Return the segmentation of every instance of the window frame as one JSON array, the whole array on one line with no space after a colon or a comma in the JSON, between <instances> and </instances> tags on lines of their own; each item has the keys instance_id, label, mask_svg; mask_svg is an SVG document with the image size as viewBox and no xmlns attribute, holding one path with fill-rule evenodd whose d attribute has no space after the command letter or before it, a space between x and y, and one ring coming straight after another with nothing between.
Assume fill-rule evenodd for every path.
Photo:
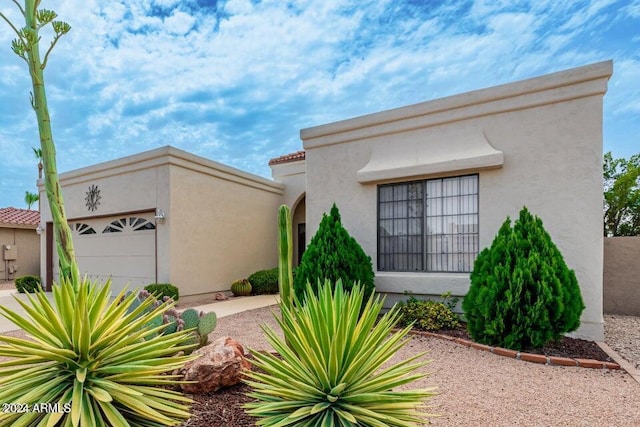
<instances>
[{"instance_id":1,"label":"window frame","mask_svg":"<svg viewBox=\"0 0 640 427\"><path fill-rule=\"evenodd\" d=\"M392 182L378 185L376 191L376 217L377 237L376 241L377 271L387 273L401 272L424 273L470 273L479 252L480 216L480 178L479 173L463 174L408 181ZM428 216L428 202L437 198L445 199L452 196L458 199L465 196L475 196L475 211L454 213L458 218L462 216L475 216L476 232L467 233L456 233L452 235L449 233L429 234L427 225L430 217L440 220L450 215L445 214L443 209L439 215ZM383 203L395 203L393 193L390 200L381 203L381 188L407 185L407 192L410 184L420 184L422 188L422 217L411 217L408 211L409 201L412 200L408 194L403 201L407 204L407 211L404 217L395 216L395 211L390 218L381 218L381 208ZM405 251L398 251L397 242L390 241L396 247L387 252L382 254L382 220L394 221L399 220L408 220L420 218L421 222L420 234L405 234L407 241ZM475 177L475 192L450 196L441 195L436 197L429 197L427 191L429 182L439 181L443 182L448 179L457 179L458 186L461 178ZM472 247L471 251L464 251L465 242L460 250L453 252L436 251L429 247L429 237L438 236L444 236L448 235L455 236L469 236ZM402 268L385 266L381 268L382 255L391 257L405 255L411 256L420 255L422 268L418 269ZM464 264L466 269L447 269L451 257L468 257L472 258L459 260L457 265ZM419 236L421 240L420 251L409 252L409 238ZM444 261L439 262L441 268L433 268L429 259L430 255L444 257ZM408 257L405 265L408 267L411 263ZM411 226L407 224L407 231ZM460 246L460 239L456 242ZM390 265L396 264L389 261Z\"/></svg>"}]
</instances>

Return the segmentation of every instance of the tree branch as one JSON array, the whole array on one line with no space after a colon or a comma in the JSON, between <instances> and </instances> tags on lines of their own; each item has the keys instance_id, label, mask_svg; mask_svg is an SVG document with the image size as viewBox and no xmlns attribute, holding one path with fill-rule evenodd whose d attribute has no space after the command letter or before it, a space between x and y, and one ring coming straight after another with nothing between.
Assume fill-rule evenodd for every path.
<instances>
[{"instance_id":1,"label":"tree branch","mask_svg":"<svg viewBox=\"0 0 640 427\"><path fill-rule=\"evenodd\" d=\"M12 0L17 6L24 17L25 14L25 11L24 10L18 2L17 0Z\"/></svg>"},{"instance_id":2,"label":"tree branch","mask_svg":"<svg viewBox=\"0 0 640 427\"><path fill-rule=\"evenodd\" d=\"M48 58L50 53L57 42L61 35L56 35L50 46L45 54L44 58L40 67L43 71L44 70L47 64Z\"/></svg>"},{"instance_id":3,"label":"tree branch","mask_svg":"<svg viewBox=\"0 0 640 427\"><path fill-rule=\"evenodd\" d=\"M20 39L22 39L22 37L20 31L13 25L11 21L9 21L7 17L1 12L0 13L0 17L2 17L8 24L13 30Z\"/></svg>"}]
</instances>

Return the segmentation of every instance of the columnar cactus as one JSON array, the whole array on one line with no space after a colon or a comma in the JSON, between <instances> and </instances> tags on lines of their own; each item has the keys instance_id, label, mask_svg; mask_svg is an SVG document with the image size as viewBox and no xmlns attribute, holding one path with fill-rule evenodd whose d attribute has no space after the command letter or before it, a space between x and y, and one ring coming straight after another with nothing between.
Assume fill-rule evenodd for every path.
<instances>
[{"instance_id":1,"label":"columnar cactus","mask_svg":"<svg viewBox=\"0 0 640 427\"><path fill-rule=\"evenodd\" d=\"M293 304L293 287L292 256L293 250L291 216L289 208L286 204L279 207L278 221L279 233L279 242L278 246L279 256L279 288L281 301L290 308Z\"/></svg>"}]
</instances>

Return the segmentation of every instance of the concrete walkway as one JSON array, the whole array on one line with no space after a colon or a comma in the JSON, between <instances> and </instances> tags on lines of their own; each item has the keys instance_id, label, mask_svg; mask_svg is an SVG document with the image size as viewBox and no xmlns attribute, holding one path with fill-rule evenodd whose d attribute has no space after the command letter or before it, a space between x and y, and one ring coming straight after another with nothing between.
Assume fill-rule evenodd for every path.
<instances>
[{"instance_id":1,"label":"concrete walkway","mask_svg":"<svg viewBox=\"0 0 640 427\"><path fill-rule=\"evenodd\" d=\"M197 310L207 312L214 311L219 318L245 311L277 304L278 300L278 295L260 295L248 297L236 298L230 300L192 307ZM28 299L25 294L21 294L14 290L0 290L0 306L8 308L24 316L24 311L14 297L16 295L19 299L28 303ZM4 316L0 315L0 333L18 329L15 324L8 320ZM49 291L47 295L50 301L53 297Z\"/></svg>"}]
</instances>

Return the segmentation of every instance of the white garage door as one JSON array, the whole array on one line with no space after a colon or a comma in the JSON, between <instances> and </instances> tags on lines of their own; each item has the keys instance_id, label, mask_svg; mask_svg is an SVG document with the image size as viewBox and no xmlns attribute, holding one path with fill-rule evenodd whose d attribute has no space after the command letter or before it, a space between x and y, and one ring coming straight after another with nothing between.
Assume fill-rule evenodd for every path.
<instances>
[{"instance_id":1,"label":"white garage door","mask_svg":"<svg viewBox=\"0 0 640 427\"><path fill-rule=\"evenodd\" d=\"M131 289L155 282L156 262L156 237L153 213L84 220L70 223L77 260L81 275L87 275L92 279L104 283L110 276L112 280L112 289L115 293L120 291L126 285ZM57 264L57 257L54 257L54 280L58 278Z\"/></svg>"}]
</instances>

